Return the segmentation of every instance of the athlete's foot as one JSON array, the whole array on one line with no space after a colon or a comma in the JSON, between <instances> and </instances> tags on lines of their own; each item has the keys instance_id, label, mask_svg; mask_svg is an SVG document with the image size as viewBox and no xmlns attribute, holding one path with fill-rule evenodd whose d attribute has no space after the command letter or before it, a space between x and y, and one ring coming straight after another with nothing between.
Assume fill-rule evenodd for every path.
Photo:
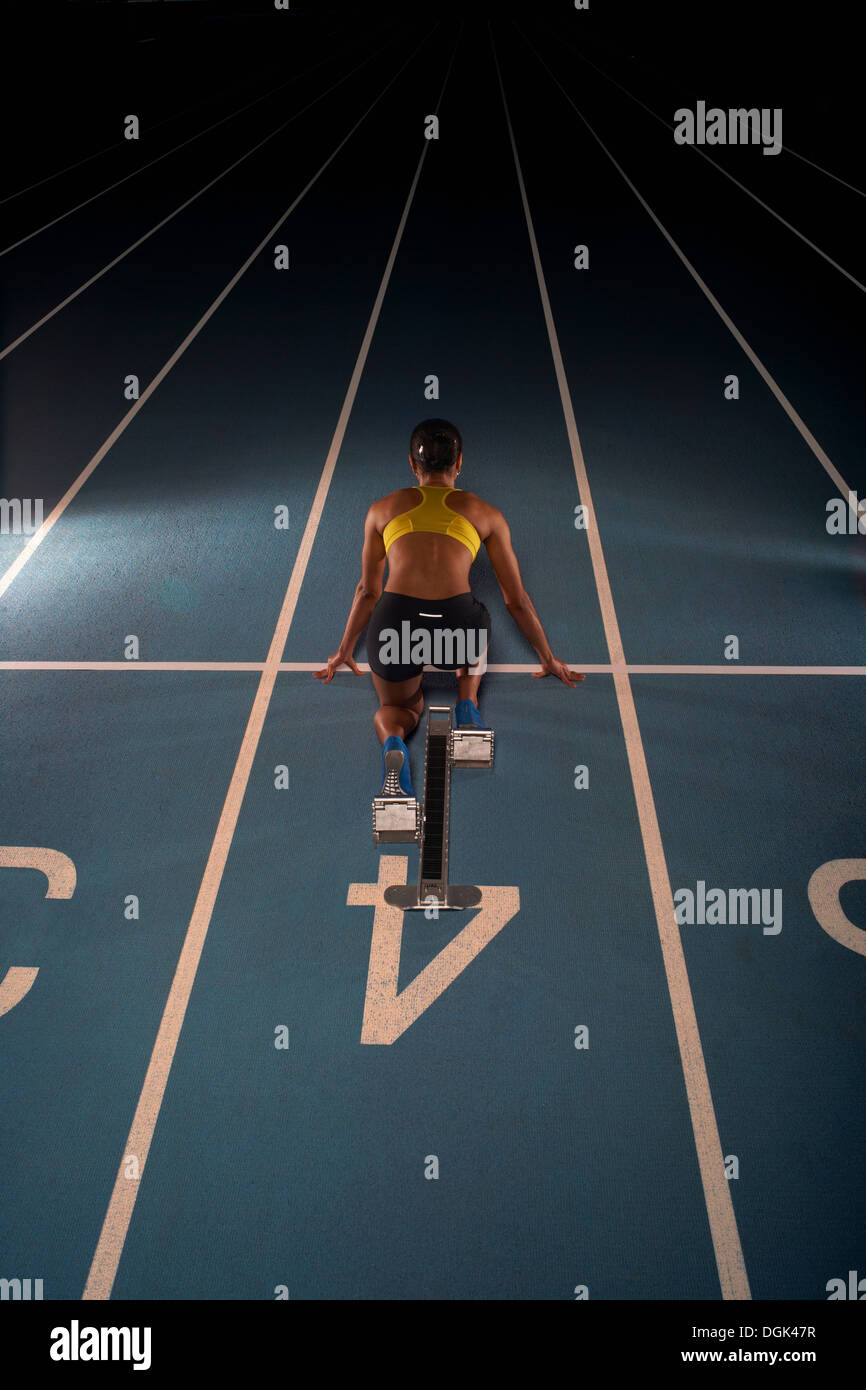
<instances>
[{"instance_id":1,"label":"athlete's foot","mask_svg":"<svg viewBox=\"0 0 866 1390\"><path fill-rule=\"evenodd\" d=\"M455 723L457 728L468 728L487 729L488 727L482 720L478 706L471 699L464 699L457 702L455 714Z\"/></svg>"},{"instance_id":2,"label":"athlete's foot","mask_svg":"<svg viewBox=\"0 0 866 1390\"><path fill-rule=\"evenodd\" d=\"M378 844L418 842L420 836L420 809L413 790L408 753L405 743L397 736L388 736L383 746L383 784L381 792L372 805L374 843Z\"/></svg>"},{"instance_id":3,"label":"athlete's foot","mask_svg":"<svg viewBox=\"0 0 866 1390\"><path fill-rule=\"evenodd\" d=\"M397 736L389 736L383 745L383 784L380 797L414 798L408 749L403 740Z\"/></svg>"}]
</instances>

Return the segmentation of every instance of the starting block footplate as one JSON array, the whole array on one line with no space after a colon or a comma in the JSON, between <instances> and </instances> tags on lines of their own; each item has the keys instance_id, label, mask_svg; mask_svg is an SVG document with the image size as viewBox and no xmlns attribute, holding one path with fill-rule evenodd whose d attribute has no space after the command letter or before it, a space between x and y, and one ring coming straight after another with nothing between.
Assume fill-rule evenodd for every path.
<instances>
[{"instance_id":1,"label":"starting block footplate","mask_svg":"<svg viewBox=\"0 0 866 1390\"><path fill-rule=\"evenodd\" d=\"M418 801L414 798L379 797L374 799L372 813L374 843L413 843L420 840L421 813Z\"/></svg>"},{"instance_id":2,"label":"starting block footplate","mask_svg":"<svg viewBox=\"0 0 866 1390\"><path fill-rule=\"evenodd\" d=\"M489 767L493 766L494 740L494 730L466 729L453 728L451 732L451 758L453 766L462 767Z\"/></svg>"}]
</instances>

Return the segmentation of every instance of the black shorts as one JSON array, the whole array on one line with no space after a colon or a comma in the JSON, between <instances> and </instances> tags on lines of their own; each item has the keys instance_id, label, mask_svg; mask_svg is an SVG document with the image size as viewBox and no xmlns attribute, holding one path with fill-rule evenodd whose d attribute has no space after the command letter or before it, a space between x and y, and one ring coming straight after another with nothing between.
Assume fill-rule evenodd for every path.
<instances>
[{"instance_id":1,"label":"black shorts","mask_svg":"<svg viewBox=\"0 0 866 1390\"><path fill-rule=\"evenodd\" d=\"M371 670L384 679L394 682L405 681L421 673L425 665L448 671L481 663L483 670L490 633L490 615L485 606L468 591L444 600L423 599L385 591L372 611L366 635L366 649Z\"/></svg>"}]
</instances>

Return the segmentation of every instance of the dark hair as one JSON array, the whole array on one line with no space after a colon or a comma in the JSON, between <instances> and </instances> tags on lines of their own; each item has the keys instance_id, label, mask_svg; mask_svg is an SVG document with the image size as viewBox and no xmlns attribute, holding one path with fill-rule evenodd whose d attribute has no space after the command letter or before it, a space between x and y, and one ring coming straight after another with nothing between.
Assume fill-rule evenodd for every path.
<instances>
[{"instance_id":1,"label":"dark hair","mask_svg":"<svg viewBox=\"0 0 866 1390\"><path fill-rule=\"evenodd\" d=\"M410 446L412 458L422 471L429 473L450 470L456 463L462 451L462 441L460 433L454 425L443 419L428 419L416 426L411 435Z\"/></svg>"}]
</instances>

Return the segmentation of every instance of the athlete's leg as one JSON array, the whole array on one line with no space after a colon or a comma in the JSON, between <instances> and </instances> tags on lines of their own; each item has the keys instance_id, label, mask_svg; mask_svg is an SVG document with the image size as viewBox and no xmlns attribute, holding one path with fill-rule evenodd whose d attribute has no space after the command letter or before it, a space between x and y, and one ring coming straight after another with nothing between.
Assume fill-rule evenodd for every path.
<instances>
[{"instance_id":1,"label":"athlete's leg","mask_svg":"<svg viewBox=\"0 0 866 1390\"><path fill-rule=\"evenodd\" d=\"M381 705L374 715L374 723L381 743L394 736L404 739L415 729L423 713L424 700L421 673L404 681L395 682L386 680L371 671L373 682Z\"/></svg>"},{"instance_id":2,"label":"athlete's leg","mask_svg":"<svg viewBox=\"0 0 866 1390\"><path fill-rule=\"evenodd\" d=\"M458 729L474 728L487 729L478 707L478 691L482 675L469 668L465 667L458 670L458 700L455 711L455 722Z\"/></svg>"},{"instance_id":3,"label":"athlete's leg","mask_svg":"<svg viewBox=\"0 0 866 1390\"><path fill-rule=\"evenodd\" d=\"M458 669L456 673L458 682L458 701L469 699L478 706L478 692L482 678L481 674L471 674L470 668L465 666Z\"/></svg>"},{"instance_id":4,"label":"athlete's leg","mask_svg":"<svg viewBox=\"0 0 866 1390\"><path fill-rule=\"evenodd\" d=\"M403 681L388 681L371 671L372 678L381 704L374 717L375 726L383 747L383 779L382 796L414 796L408 750L405 740L417 725L423 712L424 702L420 673Z\"/></svg>"},{"instance_id":5,"label":"athlete's leg","mask_svg":"<svg viewBox=\"0 0 866 1390\"><path fill-rule=\"evenodd\" d=\"M490 633L490 615L485 606L471 594L459 597L467 636L467 654L472 656L473 652L469 645L470 635L473 640L474 660L457 670L458 688L458 723L478 723L477 713L467 710L465 702L470 702L476 712L478 708L478 694L483 674L487 668L487 655Z\"/></svg>"},{"instance_id":6,"label":"athlete's leg","mask_svg":"<svg viewBox=\"0 0 866 1390\"><path fill-rule=\"evenodd\" d=\"M366 644L372 679L380 703L373 720L382 746L382 788L378 799L415 800L407 745L404 741L416 727L423 713L422 670L420 665L394 663L390 648L393 632L389 633L387 645L382 643L385 629L401 629L401 624L408 615L411 624L413 609L418 607L418 601L399 594L385 592L376 605L368 623ZM396 828L391 820L379 828L376 806L374 802L374 838L378 829L389 832ZM415 826L406 826L410 840L417 837L417 804Z\"/></svg>"}]
</instances>

